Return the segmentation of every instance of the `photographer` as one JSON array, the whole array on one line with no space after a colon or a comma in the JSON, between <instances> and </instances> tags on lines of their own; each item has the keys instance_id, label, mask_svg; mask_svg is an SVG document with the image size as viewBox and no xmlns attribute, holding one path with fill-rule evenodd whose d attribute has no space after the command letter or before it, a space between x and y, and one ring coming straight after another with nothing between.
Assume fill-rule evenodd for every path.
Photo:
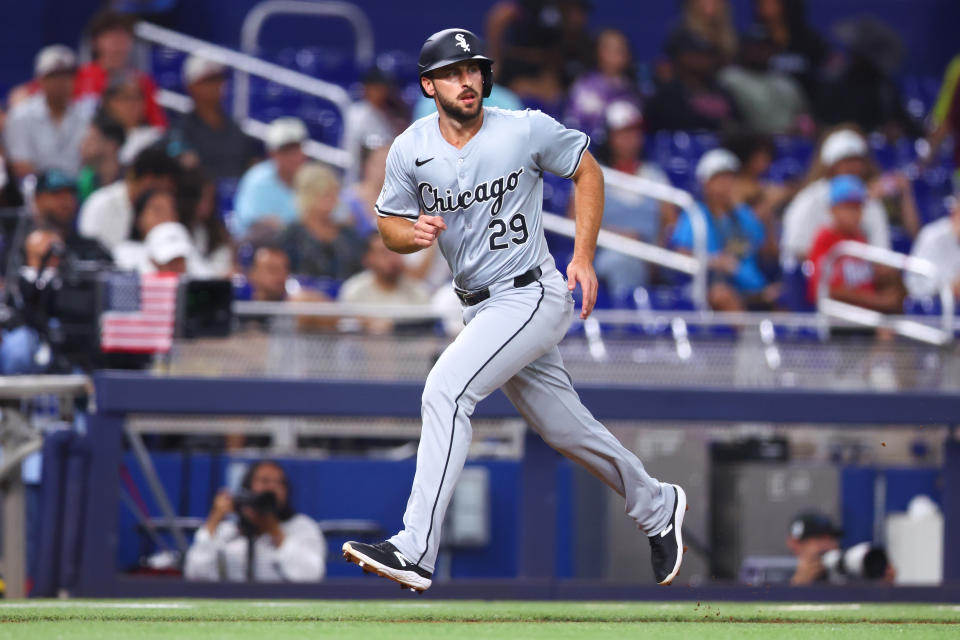
<instances>
[{"instance_id":1,"label":"photographer","mask_svg":"<svg viewBox=\"0 0 960 640\"><path fill-rule=\"evenodd\" d=\"M251 466L243 478L242 491L234 496L224 489L218 493L206 522L198 531L186 556L184 575L189 580L214 580L279 582L284 581L297 582L320 581L325 573L326 541L316 522L304 514L296 514L290 502L291 489L287 475L278 462L260 461Z\"/></svg>"},{"instance_id":2,"label":"photographer","mask_svg":"<svg viewBox=\"0 0 960 640\"><path fill-rule=\"evenodd\" d=\"M881 581L892 584L895 574L893 566L889 564L885 550L868 542L864 542L847 549L841 549L840 540L844 534L843 530L836 528L828 515L813 510L800 513L791 522L786 546L797 559L797 567L789 582L793 585L807 585L823 582L841 582L851 579Z\"/></svg>"}]
</instances>

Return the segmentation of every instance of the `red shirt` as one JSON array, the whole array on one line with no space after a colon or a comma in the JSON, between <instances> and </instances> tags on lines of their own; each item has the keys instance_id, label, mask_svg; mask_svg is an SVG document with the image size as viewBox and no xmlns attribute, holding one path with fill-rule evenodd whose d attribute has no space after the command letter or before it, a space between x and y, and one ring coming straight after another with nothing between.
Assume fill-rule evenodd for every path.
<instances>
[{"instance_id":1,"label":"red shirt","mask_svg":"<svg viewBox=\"0 0 960 640\"><path fill-rule=\"evenodd\" d=\"M78 69L74 94L76 98L91 95L100 96L107 87L108 73L94 61ZM168 123L166 115L161 107L157 104L155 96L157 88L155 83L149 75L141 71L136 71L140 88L144 99L145 117L148 124L166 129Z\"/></svg>"},{"instance_id":2,"label":"red shirt","mask_svg":"<svg viewBox=\"0 0 960 640\"><path fill-rule=\"evenodd\" d=\"M853 257L844 256L839 258L834 262L829 285L831 291L841 288L855 289L865 291L874 291L874 285L873 280L874 276L872 267L870 263ZM808 298L810 302L816 302L818 285L822 269L821 263L823 259L833 246L844 240L851 240L866 244L866 239L862 234L858 233L852 236L842 234L831 227L822 227L817 234L808 257L814 268L813 273L808 282Z\"/></svg>"}]
</instances>

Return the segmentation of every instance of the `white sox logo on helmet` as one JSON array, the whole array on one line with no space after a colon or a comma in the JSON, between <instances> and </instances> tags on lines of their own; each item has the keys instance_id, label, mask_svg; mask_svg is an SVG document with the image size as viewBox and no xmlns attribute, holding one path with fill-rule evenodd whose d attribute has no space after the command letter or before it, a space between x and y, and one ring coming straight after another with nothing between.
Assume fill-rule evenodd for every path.
<instances>
[{"instance_id":1,"label":"white sox logo on helmet","mask_svg":"<svg viewBox=\"0 0 960 640\"><path fill-rule=\"evenodd\" d=\"M466 52L470 52L470 45L466 42L465 35L461 33L455 34L455 40L457 41L457 45L461 47Z\"/></svg>"}]
</instances>

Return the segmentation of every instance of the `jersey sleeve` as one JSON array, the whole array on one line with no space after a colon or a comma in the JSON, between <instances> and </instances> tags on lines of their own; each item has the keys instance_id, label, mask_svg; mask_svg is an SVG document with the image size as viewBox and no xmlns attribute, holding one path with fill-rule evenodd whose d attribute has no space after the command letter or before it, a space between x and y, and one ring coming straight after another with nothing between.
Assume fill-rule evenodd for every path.
<instances>
[{"instance_id":1,"label":"jersey sleeve","mask_svg":"<svg viewBox=\"0 0 960 640\"><path fill-rule=\"evenodd\" d=\"M538 168L568 179L575 173L590 142L589 136L580 131L566 128L553 118L539 111L530 111L530 143L534 161Z\"/></svg>"},{"instance_id":2,"label":"jersey sleeve","mask_svg":"<svg viewBox=\"0 0 960 640\"><path fill-rule=\"evenodd\" d=\"M420 206L415 189L415 179L409 172L408 163L403 161L402 139L398 138L391 147L388 153L383 187L375 205L375 209L379 217L400 217L415 220L419 217Z\"/></svg>"}]
</instances>

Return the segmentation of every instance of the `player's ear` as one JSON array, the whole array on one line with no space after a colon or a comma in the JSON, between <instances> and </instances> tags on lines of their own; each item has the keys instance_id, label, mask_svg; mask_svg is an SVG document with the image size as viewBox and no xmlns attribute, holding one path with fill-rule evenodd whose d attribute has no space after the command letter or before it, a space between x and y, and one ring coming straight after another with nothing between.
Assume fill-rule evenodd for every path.
<instances>
[{"instance_id":1,"label":"player's ear","mask_svg":"<svg viewBox=\"0 0 960 640\"><path fill-rule=\"evenodd\" d=\"M421 84L425 93L430 97L434 97L435 93L435 88L432 79L426 76L422 76L420 79Z\"/></svg>"}]
</instances>

